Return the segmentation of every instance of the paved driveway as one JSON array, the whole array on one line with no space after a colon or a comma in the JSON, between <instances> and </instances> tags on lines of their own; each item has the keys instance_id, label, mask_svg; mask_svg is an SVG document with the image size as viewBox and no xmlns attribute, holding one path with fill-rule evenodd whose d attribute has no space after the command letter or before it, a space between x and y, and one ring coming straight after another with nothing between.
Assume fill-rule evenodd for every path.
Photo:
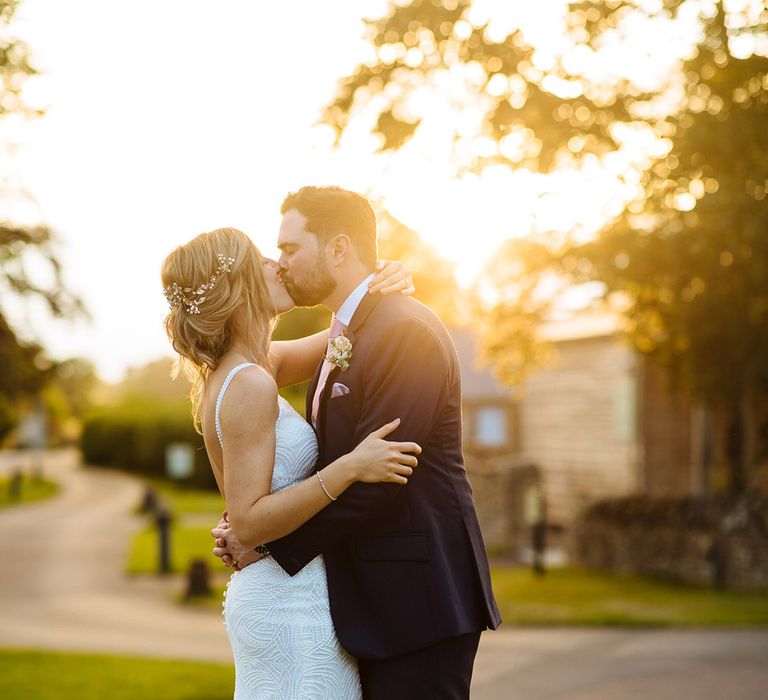
<instances>
[{"instance_id":1,"label":"paved driveway","mask_svg":"<svg viewBox=\"0 0 768 700\"><path fill-rule=\"evenodd\" d=\"M230 650L220 616L209 610L189 610L173 604L172 596L178 582L153 579L127 579L122 573L131 534L143 525L144 520L131 514L143 491L139 481L115 471L78 468L73 454L62 453L48 456L45 474L61 482L61 494L47 501L0 510L0 646L31 647L230 661Z\"/></svg>"},{"instance_id":2,"label":"paved driveway","mask_svg":"<svg viewBox=\"0 0 768 700\"><path fill-rule=\"evenodd\" d=\"M761 700L768 697L768 631L664 631L556 629L552 630L509 630L484 634L477 663L472 700Z\"/></svg>"}]
</instances>

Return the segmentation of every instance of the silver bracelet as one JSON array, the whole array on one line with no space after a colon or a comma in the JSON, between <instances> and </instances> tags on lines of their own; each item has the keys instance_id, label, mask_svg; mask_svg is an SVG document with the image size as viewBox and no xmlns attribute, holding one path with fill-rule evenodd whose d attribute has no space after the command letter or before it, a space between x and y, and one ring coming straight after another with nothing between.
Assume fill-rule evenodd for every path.
<instances>
[{"instance_id":1,"label":"silver bracelet","mask_svg":"<svg viewBox=\"0 0 768 700\"><path fill-rule=\"evenodd\" d=\"M324 492L327 496L327 497L333 501L337 501L337 498L331 495L326 486L320 474L319 470L316 475Z\"/></svg>"}]
</instances>

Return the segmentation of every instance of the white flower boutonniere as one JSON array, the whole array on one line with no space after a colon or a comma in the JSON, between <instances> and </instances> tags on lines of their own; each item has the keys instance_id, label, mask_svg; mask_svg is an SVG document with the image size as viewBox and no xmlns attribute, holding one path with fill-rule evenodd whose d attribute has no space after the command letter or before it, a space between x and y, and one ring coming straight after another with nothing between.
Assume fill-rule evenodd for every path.
<instances>
[{"instance_id":1,"label":"white flower boutonniere","mask_svg":"<svg viewBox=\"0 0 768 700\"><path fill-rule=\"evenodd\" d=\"M349 367L349 361L352 356L352 344L351 340L342 334L330 340L328 353L325 358L329 362L333 364L342 371L346 371Z\"/></svg>"}]
</instances>

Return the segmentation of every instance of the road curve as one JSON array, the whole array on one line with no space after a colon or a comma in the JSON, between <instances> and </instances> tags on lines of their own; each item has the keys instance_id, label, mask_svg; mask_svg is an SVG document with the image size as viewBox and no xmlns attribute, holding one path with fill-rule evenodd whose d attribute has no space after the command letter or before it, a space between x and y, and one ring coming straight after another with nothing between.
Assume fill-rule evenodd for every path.
<instances>
[{"instance_id":1,"label":"road curve","mask_svg":"<svg viewBox=\"0 0 768 700\"><path fill-rule=\"evenodd\" d=\"M141 495L141 482L117 471L81 468L74 453L51 453L46 457L45 475L61 483L61 493L48 501L0 509L0 646L26 647L133 654L161 657L230 661L231 653L220 616L208 610L190 610L172 603L172 582L149 579L128 579L122 574L131 534L141 527L143 520L131 514Z\"/></svg>"}]
</instances>

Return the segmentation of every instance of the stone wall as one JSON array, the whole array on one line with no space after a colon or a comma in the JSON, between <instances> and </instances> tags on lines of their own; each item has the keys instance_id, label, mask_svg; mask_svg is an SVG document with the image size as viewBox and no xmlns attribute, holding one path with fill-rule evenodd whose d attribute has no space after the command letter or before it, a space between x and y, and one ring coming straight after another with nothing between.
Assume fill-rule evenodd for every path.
<instances>
[{"instance_id":1,"label":"stone wall","mask_svg":"<svg viewBox=\"0 0 768 700\"><path fill-rule=\"evenodd\" d=\"M683 583L747 590L752 589L768 590L768 500L755 491L736 498L717 496L677 499L654 499L640 496L604 501L589 508L579 520L573 532L572 554L576 561L589 568L615 572L646 575Z\"/></svg>"}]
</instances>

